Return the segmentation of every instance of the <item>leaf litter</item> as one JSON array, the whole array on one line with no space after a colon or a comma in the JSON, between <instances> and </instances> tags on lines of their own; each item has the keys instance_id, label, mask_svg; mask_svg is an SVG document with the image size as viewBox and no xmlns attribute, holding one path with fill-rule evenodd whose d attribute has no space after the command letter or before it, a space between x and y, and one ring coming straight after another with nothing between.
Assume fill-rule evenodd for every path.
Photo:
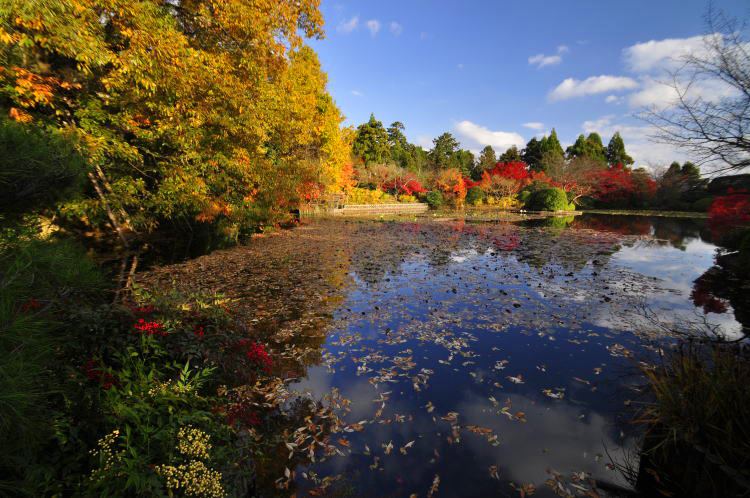
<instances>
[{"instance_id":1,"label":"leaf litter","mask_svg":"<svg viewBox=\"0 0 750 498\"><path fill-rule=\"evenodd\" d=\"M235 305L237 318L252 336L266 341L273 356L288 369L261 397L260 405L280 409L307 395L321 401L286 438L284 459L296 462L297 469L285 465L272 483L277 489L305 491L321 497L329 487L346 481L361 457L370 457L369 463L362 462L373 478L362 477L357 487L380 483L378 475L400 472L402 457L421 467L413 479L397 477L404 485L403 495L420 495L419 485L428 481L427 496L438 494L442 479L431 468L451 477L449 489L462 489L461 479L501 481L497 463L471 470L458 461L459 475L447 473L443 454L458 455L484 441L490 455L516 423L543 423L546 403L566 403L597 383L582 377L586 372L605 377L603 358L626 360L640 353L640 338L617 328L596 326L603 314L612 322L645 293L662 292L658 281L607 261L622 245L633 244L640 238L585 229L561 230L530 229L507 223L466 224L419 219L412 222L378 222L367 220L317 220L292 231L263 235L244 246L216 252L197 259L139 274L139 282L149 286L225 294ZM558 340L596 353L593 364L567 375L567 387L543 387L543 376L554 374L558 383L563 381ZM560 497L594 489L590 474L583 473L567 478L552 470L546 485ZM480 410L482 423L470 423L477 414L462 415L458 403L471 378L484 394ZM305 382L316 371L328 377L326 393ZM330 458L350 459L343 473L319 476L331 470ZM523 497L536 493L536 485L508 483ZM467 381L458 381L457 373L470 369ZM513 362L515 375L499 375ZM408 424L413 429L385 430L394 425ZM375 407L368 413L361 398ZM352 411L357 418L346 421Z\"/></svg>"}]
</instances>

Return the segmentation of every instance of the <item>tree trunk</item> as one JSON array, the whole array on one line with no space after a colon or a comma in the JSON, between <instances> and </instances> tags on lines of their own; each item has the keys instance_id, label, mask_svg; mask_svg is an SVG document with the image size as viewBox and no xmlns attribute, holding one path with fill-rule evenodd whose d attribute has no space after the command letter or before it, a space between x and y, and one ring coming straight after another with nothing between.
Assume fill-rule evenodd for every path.
<instances>
[{"instance_id":1,"label":"tree trunk","mask_svg":"<svg viewBox=\"0 0 750 498\"><path fill-rule=\"evenodd\" d=\"M93 186L104 206L111 223L117 232L118 235L123 242L125 246L129 248L129 243L125 235L125 231L113 212L109 203L97 180L92 173L88 172L88 176Z\"/></svg>"}]
</instances>

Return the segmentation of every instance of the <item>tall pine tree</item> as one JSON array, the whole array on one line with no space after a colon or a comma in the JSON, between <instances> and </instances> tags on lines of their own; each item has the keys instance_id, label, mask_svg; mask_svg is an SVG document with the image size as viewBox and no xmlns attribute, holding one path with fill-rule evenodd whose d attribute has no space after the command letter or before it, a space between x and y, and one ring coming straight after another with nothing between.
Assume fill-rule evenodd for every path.
<instances>
[{"instance_id":1,"label":"tall pine tree","mask_svg":"<svg viewBox=\"0 0 750 498\"><path fill-rule=\"evenodd\" d=\"M619 132L615 132L610 141L607 147L607 161L610 167L612 167L618 164L622 164L628 166L634 163L634 161L626 152L623 140L621 137Z\"/></svg>"},{"instance_id":2,"label":"tall pine tree","mask_svg":"<svg viewBox=\"0 0 750 498\"><path fill-rule=\"evenodd\" d=\"M385 163L390 159L389 136L382 123L375 118L372 113L368 122L358 126L355 139L352 145L352 152L357 156L363 159L366 164L375 163Z\"/></svg>"},{"instance_id":3,"label":"tall pine tree","mask_svg":"<svg viewBox=\"0 0 750 498\"><path fill-rule=\"evenodd\" d=\"M523 162L525 162L532 169L536 169L541 162L543 154L542 146L542 142L533 137L527 144L525 149L523 150L522 155Z\"/></svg>"},{"instance_id":4,"label":"tall pine tree","mask_svg":"<svg viewBox=\"0 0 750 498\"><path fill-rule=\"evenodd\" d=\"M475 181L480 179L483 172L492 169L497 162L496 154L493 148L489 146L484 147L480 153L477 164L472 173L472 177Z\"/></svg>"}]
</instances>

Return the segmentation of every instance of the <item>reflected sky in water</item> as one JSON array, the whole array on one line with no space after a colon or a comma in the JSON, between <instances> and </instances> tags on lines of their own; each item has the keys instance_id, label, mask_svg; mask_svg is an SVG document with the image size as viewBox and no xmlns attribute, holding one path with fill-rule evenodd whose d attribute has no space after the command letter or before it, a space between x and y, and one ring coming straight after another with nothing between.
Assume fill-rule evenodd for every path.
<instances>
[{"instance_id":1,"label":"reflected sky in water","mask_svg":"<svg viewBox=\"0 0 750 498\"><path fill-rule=\"evenodd\" d=\"M552 469L568 477L574 472L588 472L598 481L628 487L623 477L610 466L633 457L640 435L626 406L638 396L637 362L653 358L662 339L636 312L645 305L666 320L706 319L723 325L729 333L740 333L729 299L710 295L726 305L706 314L696 303L694 282L714 265L715 251L702 220L584 215L554 225L448 222L361 222L350 267L351 285L329 324L323 354L324 364L309 368L305 377L291 387L317 398L335 388L352 403L346 422L363 424L364 430L338 435L340 455L296 471L325 476L342 475L337 486L363 496L425 496L439 475L439 496L518 495L511 485L534 484L538 496L554 496L545 483ZM316 487L309 480L299 477L300 492Z\"/></svg>"}]
</instances>

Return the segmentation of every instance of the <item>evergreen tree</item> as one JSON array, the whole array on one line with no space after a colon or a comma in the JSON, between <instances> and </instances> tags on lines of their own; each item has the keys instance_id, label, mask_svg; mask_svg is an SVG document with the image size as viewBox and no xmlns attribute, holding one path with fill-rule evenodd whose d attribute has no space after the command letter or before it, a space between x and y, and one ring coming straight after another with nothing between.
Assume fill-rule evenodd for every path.
<instances>
[{"instance_id":1,"label":"evergreen tree","mask_svg":"<svg viewBox=\"0 0 750 498\"><path fill-rule=\"evenodd\" d=\"M595 132L589 134L587 140L589 147L590 158L598 162L606 164L607 162L607 149L604 148L602 140L599 134Z\"/></svg>"},{"instance_id":2,"label":"evergreen tree","mask_svg":"<svg viewBox=\"0 0 750 498\"><path fill-rule=\"evenodd\" d=\"M564 153L556 133L556 130L553 128L550 133L550 135L543 140L542 155L547 153L558 154L563 157Z\"/></svg>"},{"instance_id":3,"label":"evergreen tree","mask_svg":"<svg viewBox=\"0 0 750 498\"><path fill-rule=\"evenodd\" d=\"M530 169L534 171L546 171L549 163L555 163L564 158L564 153L554 128L553 128L549 136L543 138L540 142L541 157L539 159Z\"/></svg>"},{"instance_id":4,"label":"evergreen tree","mask_svg":"<svg viewBox=\"0 0 750 498\"><path fill-rule=\"evenodd\" d=\"M382 123L375 118L372 113L368 122L358 126L355 138L352 147L352 152L357 156L363 159L366 164L375 163L385 163L390 159L389 136Z\"/></svg>"},{"instance_id":5,"label":"evergreen tree","mask_svg":"<svg viewBox=\"0 0 750 498\"><path fill-rule=\"evenodd\" d=\"M578 157L588 157L588 145L585 136L582 134L580 134L574 143L566 149L566 156L568 160L571 160Z\"/></svg>"},{"instance_id":6,"label":"evergreen tree","mask_svg":"<svg viewBox=\"0 0 750 498\"><path fill-rule=\"evenodd\" d=\"M451 159L451 167L455 168L461 171L462 175L467 177L471 175L475 168L475 159L473 153L467 150L460 149L454 153Z\"/></svg>"},{"instance_id":7,"label":"evergreen tree","mask_svg":"<svg viewBox=\"0 0 750 498\"><path fill-rule=\"evenodd\" d=\"M498 161L497 160L495 152L493 148L488 145L481 151L478 159L476 167L473 171L472 176L477 181L481 176L482 172L492 169Z\"/></svg>"},{"instance_id":8,"label":"evergreen tree","mask_svg":"<svg viewBox=\"0 0 750 498\"><path fill-rule=\"evenodd\" d=\"M685 162L681 168L679 172L690 180L697 181L695 180L700 180L701 176L699 168L695 166L692 162Z\"/></svg>"},{"instance_id":9,"label":"evergreen tree","mask_svg":"<svg viewBox=\"0 0 750 498\"><path fill-rule=\"evenodd\" d=\"M397 121L392 123L387 130L388 140L388 144L390 148L390 159L397 165L407 169L411 159L411 155L409 149L409 145L407 140L403 133L404 127L403 123Z\"/></svg>"},{"instance_id":10,"label":"evergreen tree","mask_svg":"<svg viewBox=\"0 0 750 498\"><path fill-rule=\"evenodd\" d=\"M523 162L525 162L531 169L535 169L540 163L542 159L543 154L542 147L542 143L534 137L527 143L525 150L523 150L522 155Z\"/></svg>"},{"instance_id":11,"label":"evergreen tree","mask_svg":"<svg viewBox=\"0 0 750 498\"><path fill-rule=\"evenodd\" d=\"M626 153L623 139L621 137L619 132L615 132L610 141L607 147L607 161L610 167L612 167L618 164L622 164L626 166L630 165L634 163L633 159Z\"/></svg>"},{"instance_id":12,"label":"evergreen tree","mask_svg":"<svg viewBox=\"0 0 750 498\"><path fill-rule=\"evenodd\" d=\"M390 147L400 146L405 149L408 142L403 132L405 130L405 126L401 122L397 121L393 122L387 130L388 138L388 143Z\"/></svg>"},{"instance_id":13,"label":"evergreen tree","mask_svg":"<svg viewBox=\"0 0 750 498\"><path fill-rule=\"evenodd\" d=\"M665 174L665 176L673 176L677 175L681 173L681 167L679 163L675 161L671 163L668 169Z\"/></svg>"},{"instance_id":14,"label":"evergreen tree","mask_svg":"<svg viewBox=\"0 0 750 498\"><path fill-rule=\"evenodd\" d=\"M603 147L600 136L596 133L592 133L586 138L583 134L579 135L575 143L567 148L566 153L567 159L571 160L575 158L585 158L593 160L602 164L607 164L607 153L605 148Z\"/></svg>"},{"instance_id":15,"label":"evergreen tree","mask_svg":"<svg viewBox=\"0 0 750 498\"><path fill-rule=\"evenodd\" d=\"M498 162L505 163L523 161L522 154L521 156L521 151L518 150L517 146L514 145L509 148L498 158Z\"/></svg>"},{"instance_id":16,"label":"evergreen tree","mask_svg":"<svg viewBox=\"0 0 750 498\"><path fill-rule=\"evenodd\" d=\"M449 168L454 166L453 156L458 150L459 144L451 134L446 132L433 140L433 148L429 153L429 159L433 168L435 170Z\"/></svg>"}]
</instances>

